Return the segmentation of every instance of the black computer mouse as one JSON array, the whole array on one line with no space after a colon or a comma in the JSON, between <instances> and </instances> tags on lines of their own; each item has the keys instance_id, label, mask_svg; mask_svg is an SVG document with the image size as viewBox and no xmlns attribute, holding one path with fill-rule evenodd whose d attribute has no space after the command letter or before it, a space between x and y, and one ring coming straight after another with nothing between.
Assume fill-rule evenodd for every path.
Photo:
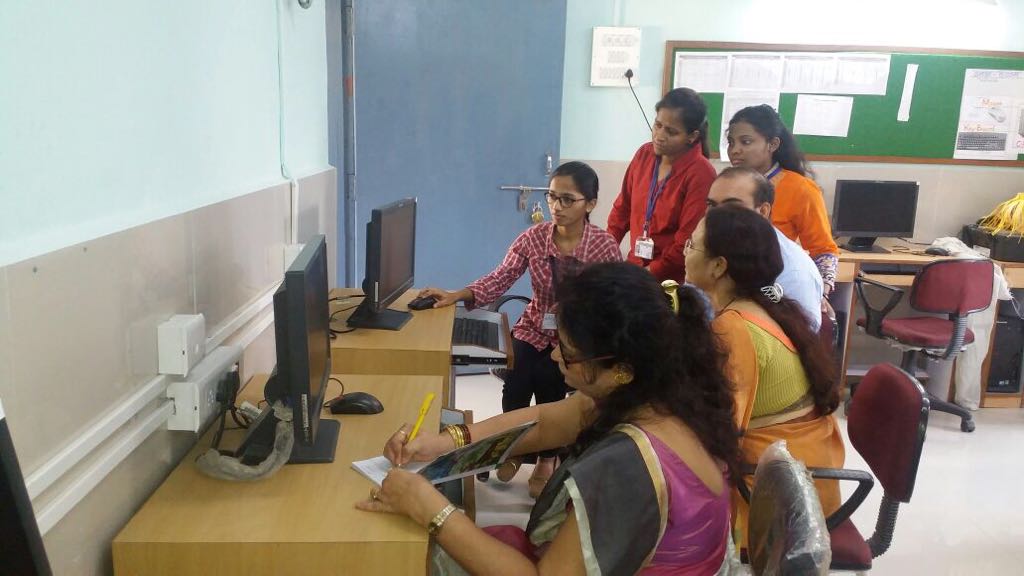
<instances>
[{"instance_id":1,"label":"black computer mouse","mask_svg":"<svg viewBox=\"0 0 1024 576\"><path fill-rule=\"evenodd\" d=\"M348 393L335 398L327 404L332 414L374 414L381 413L384 408L380 401L371 394L357 391Z\"/></svg>"},{"instance_id":2,"label":"black computer mouse","mask_svg":"<svg viewBox=\"0 0 1024 576\"><path fill-rule=\"evenodd\" d=\"M438 299L435 296L430 295L426 296L415 298L408 303L408 308L412 310L421 310L433 308Z\"/></svg>"},{"instance_id":3,"label":"black computer mouse","mask_svg":"<svg viewBox=\"0 0 1024 576\"><path fill-rule=\"evenodd\" d=\"M925 251L925 253L930 255L945 256L950 256L951 252L947 249L942 247L936 246L929 246Z\"/></svg>"}]
</instances>

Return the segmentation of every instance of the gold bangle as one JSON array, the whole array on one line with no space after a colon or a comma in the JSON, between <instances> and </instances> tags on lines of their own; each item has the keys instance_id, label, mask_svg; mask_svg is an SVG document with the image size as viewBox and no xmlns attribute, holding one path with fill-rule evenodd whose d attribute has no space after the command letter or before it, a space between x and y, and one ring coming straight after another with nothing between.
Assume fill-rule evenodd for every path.
<instances>
[{"instance_id":1,"label":"gold bangle","mask_svg":"<svg viewBox=\"0 0 1024 576\"><path fill-rule=\"evenodd\" d=\"M449 425L444 428L452 438L455 448L459 448L463 446L464 442L461 436L461 431L454 425Z\"/></svg>"},{"instance_id":2,"label":"gold bangle","mask_svg":"<svg viewBox=\"0 0 1024 576\"><path fill-rule=\"evenodd\" d=\"M446 506L432 518L427 527L429 535L434 535L441 529L453 512L455 512L456 508L453 504L450 503Z\"/></svg>"},{"instance_id":3,"label":"gold bangle","mask_svg":"<svg viewBox=\"0 0 1024 576\"><path fill-rule=\"evenodd\" d=\"M459 424L458 426L463 433L464 439L464 443L467 445L472 443L470 432L468 426L464 424Z\"/></svg>"}]
</instances>

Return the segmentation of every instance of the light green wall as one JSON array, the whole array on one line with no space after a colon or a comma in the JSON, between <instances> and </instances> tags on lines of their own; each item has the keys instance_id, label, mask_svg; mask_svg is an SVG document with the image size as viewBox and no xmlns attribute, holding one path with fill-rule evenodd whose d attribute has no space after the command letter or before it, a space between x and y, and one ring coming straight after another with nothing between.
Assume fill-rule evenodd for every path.
<instances>
[{"instance_id":1,"label":"light green wall","mask_svg":"<svg viewBox=\"0 0 1024 576\"><path fill-rule=\"evenodd\" d=\"M279 152L276 1L280 3L283 42L286 160L294 176L327 166L327 122L324 2L316 2L306 11L293 0L216 0L66 2L37 0L30 2L4 2L0 10L0 258L0 266L260 189L281 180Z\"/></svg>"},{"instance_id":2,"label":"light green wall","mask_svg":"<svg viewBox=\"0 0 1024 576\"><path fill-rule=\"evenodd\" d=\"M637 72L636 92L651 119L655 102L661 97L665 42L675 40L753 42L768 43L866 45L1016 51L1024 52L1024 0L753 0L568 0L562 115L561 154L563 158L628 161L639 145L649 138L647 127L628 88L597 88L589 86L592 31L594 26L638 26L642 28L641 63Z\"/></svg>"}]
</instances>

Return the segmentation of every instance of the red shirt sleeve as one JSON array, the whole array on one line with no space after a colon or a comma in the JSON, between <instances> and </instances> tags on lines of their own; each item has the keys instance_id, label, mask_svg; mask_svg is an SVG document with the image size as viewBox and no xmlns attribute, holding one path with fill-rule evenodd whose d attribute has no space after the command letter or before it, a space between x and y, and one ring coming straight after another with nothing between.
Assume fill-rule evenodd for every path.
<instances>
[{"instance_id":1,"label":"red shirt sleeve","mask_svg":"<svg viewBox=\"0 0 1024 576\"><path fill-rule=\"evenodd\" d=\"M630 228L632 189L635 185L636 171L641 169L639 159L643 146L635 154L627 169L623 179L620 191L609 214L606 230L610 233L617 243L621 243Z\"/></svg>"}]
</instances>

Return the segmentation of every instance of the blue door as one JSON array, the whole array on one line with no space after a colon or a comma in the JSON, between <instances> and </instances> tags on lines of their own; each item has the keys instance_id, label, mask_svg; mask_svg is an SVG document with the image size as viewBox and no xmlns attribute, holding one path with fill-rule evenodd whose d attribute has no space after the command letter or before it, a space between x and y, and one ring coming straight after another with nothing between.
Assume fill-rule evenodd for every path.
<instances>
[{"instance_id":1,"label":"blue door","mask_svg":"<svg viewBox=\"0 0 1024 576\"><path fill-rule=\"evenodd\" d=\"M517 191L501 190L501 186L547 186L547 164L558 165L566 7L563 0L355 0L355 84L357 223L356 272L358 285L364 273L364 230L371 209L406 196L418 197L416 261L416 285L458 289L497 266L514 238L530 225L529 210L519 212ZM526 276L510 293L531 294ZM544 199L541 192L530 193L528 207Z\"/></svg>"}]
</instances>

